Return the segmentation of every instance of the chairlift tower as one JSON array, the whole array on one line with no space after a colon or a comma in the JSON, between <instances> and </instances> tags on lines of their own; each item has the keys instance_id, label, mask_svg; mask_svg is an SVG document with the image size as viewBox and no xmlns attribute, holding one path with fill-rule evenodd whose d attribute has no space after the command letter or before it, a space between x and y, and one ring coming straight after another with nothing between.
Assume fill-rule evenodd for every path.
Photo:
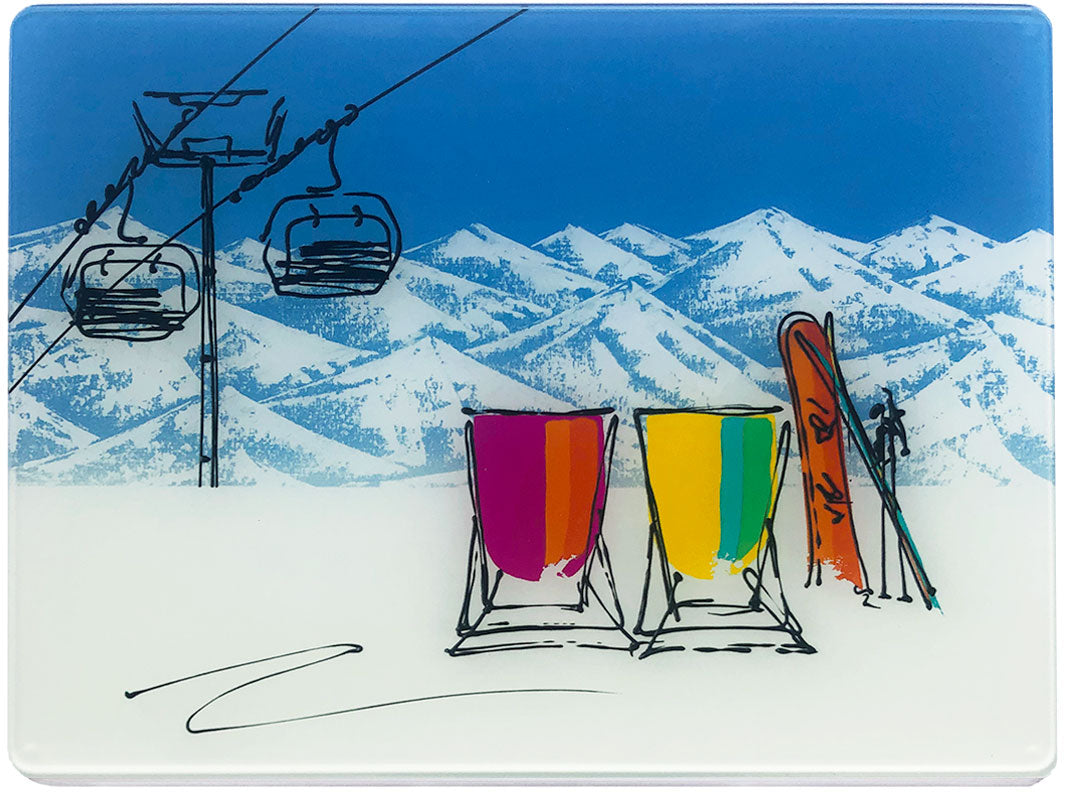
<instances>
[{"instance_id":1,"label":"chairlift tower","mask_svg":"<svg viewBox=\"0 0 1065 795\"><path fill-rule=\"evenodd\" d=\"M201 118L210 108L224 109L229 130L246 128L233 120L233 109L256 105L247 99L268 95L265 89L233 90L229 88L272 49L319 10L315 7L259 53L216 92L148 91L143 95L181 109L181 118L163 139L153 132L134 101L134 119L144 145L144 155L131 158L121 178L108 187L104 203L89 202L85 219L75 224L76 237L50 265L7 319L11 324L101 214L123 192L127 198L115 241L89 247L63 273L61 296L71 315L71 322L9 386L9 396L74 327L87 337L141 342L164 339L181 328L198 308L201 313L200 379L201 384L198 485L203 487L205 463L209 487L218 487L219 379L214 210L229 200L235 202L269 176L283 170L313 142L327 147L332 183L325 187L308 186L304 194L285 197L275 206L259 239L264 245L263 260L277 294L311 298L373 295L380 291L401 256L401 231L385 198L373 193L345 191L333 157L339 132L352 124L363 110L527 12L520 9L398 81L360 105L346 104L344 114L299 139L282 156L277 152L285 117L283 96L272 105L260 146L238 146L229 132L198 136L183 135L189 126L206 127ZM134 180L149 166L200 169L201 214L160 245L147 245L147 238L126 236L122 231L133 200ZM264 166L246 187L244 182L218 202L214 199L215 168ZM196 269L195 256L175 239L199 222L202 230L202 273L197 279L196 302L187 275Z\"/></svg>"},{"instance_id":2,"label":"chairlift tower","mask_svg":"<svg viewBox=\"0 0 1065 795\"><path fill-rule=\"evenodd\" d=\"M244 148L234 145L234 135L186 136L166 146L144 126L141 130L155 150L155 164L163 168L194 168L200 171L202 266L199 282L200 298L200 420L198 474L198 486L204 486L206 464L208 486L219 487L218 461L220 402L214 213L215 169L265 165L273 159L283 117L278 117L276 104L266 124L265 148ZM251 97L266 96L265 89L215 92L179 92L147 91L145 97L164 100L183 109L183 113L204 111L208 107L224 110L235 108Z\"/></svg>"}]
</instances>

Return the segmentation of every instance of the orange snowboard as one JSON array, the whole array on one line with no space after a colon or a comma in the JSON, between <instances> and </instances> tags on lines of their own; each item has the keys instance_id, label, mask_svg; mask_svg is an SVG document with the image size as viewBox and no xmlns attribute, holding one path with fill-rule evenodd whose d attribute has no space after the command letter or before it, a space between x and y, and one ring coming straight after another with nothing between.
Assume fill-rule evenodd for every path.
<instances>
[{"instance_id":1,"label":"orange snowboard","mask_svg":"<svg viewBox=\"0 0 1065 795\"><path fill-rule=\"evenodd\" d=\"M833 353L823 327L811 315L796 312L784 317L778 331L778 343L783 361L795 415L801 460L808 533L808 586L813 579L820 585L823 565L835 572L837 579L849 581L860 593L868 590L867 576L859 552L853 519L845 457L844 440L845 431L832 375L825 370L823 361L832 361ZM820 362L814 352L820 353Z\"/></svg>"}]
</instances>

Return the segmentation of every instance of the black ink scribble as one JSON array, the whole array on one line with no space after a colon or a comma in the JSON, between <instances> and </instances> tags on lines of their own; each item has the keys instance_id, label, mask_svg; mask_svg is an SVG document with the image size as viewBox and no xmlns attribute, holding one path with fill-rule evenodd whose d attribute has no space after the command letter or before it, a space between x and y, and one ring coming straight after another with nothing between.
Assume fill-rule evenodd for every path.
<instances>
[{"instance_id":1,"label":"black ink scribble","mask_svg":"<svg viewBox=\"0 0 1065 795\"><path fill-rule=\"evenodd\" d=\"M902 418L907 412L897 408L892 391L886 387L880 387L885 396L884 401L874 404L869 411L869 418L877 421L873 446L873 456L880 471L889 479L887 484L893 497L897 494L897 464L900 458L911 455ZM891 599L887 589L887 567L888 545L887 537L888 509L886 504L882 504L881 513L881 591L878 598ZM904 550L901 540L896 538L901 592L898 601L909 602L913 599L908 593Z\"/></svg>"},{"instance_id":2,"label":"black ink scribble","mask_svg":"<svg viewBox=\"0 0 1065 795\"><path fill-rule=\"evenodd\" d=\"M759 549L754 565L742 570L743 580L751 594L745 603L727 603L708 597L681 598L680 591L685 587L685 577L671 564L648 462L644 420L647 416L662 414L709 413L737 416L781 411L780 407L753 408L746 405L701 409L636 409L634 415L644 467L644 482L651 519L647 547L647 563L640 608L633 634L648 638L640 657L687 648L703 652L749 653L755 648L773 648L779 653L815 653L816 649L803 638L801 625L791 611L783 591L780 573L774 526L776 508L786 472L791 434L790 422L783 423L778 439L774 490L766 506ZM782 641L734 641L721 646L685 645L680 641L688 631L701 636L708 632L731 638L737 634L759 638L783 635ZM666 607L659 618L649 614L653 588L660 589Z\"/></svg>"},{"instance_id":3,"label":"black ink scribble","mask_svg":"<svg viewBox=\"0 0 1065 795\"><path fill-rule=\"evenodd\" d=\"M452 692L370 703L313 713L295 715L269 720L208 726L195 726L194 721L207 709L237 692L294 672L309 669L337 659L361 653L364 647L356 643L337 643L292 651L195 673L155 685L125 692L125 697L131 700L145 694L216 674L307 654L322 652L323 656L308 662L289 666L276 671L254 677L224 690L206 701L189 714L183 726L189 734L207 734L288 724L413 704L478 697L538 694L576 694L611 695L610 691L585 688L518 688Z\"/></svg>"},{"instance_id":4,"label":"black ink scribble","mask_svg":"<svg viewBox=\"0 0 1065 795\"><path fill-rule=\"evenodd\" d=\"M82 218L78 219L74 225L75 236L17 305L9 316L9 323L13 321L55 270L88 233L93 225L124 191L153 164L155 145L164 150L208 107L219 98L264 57L320 9L313 8L274 40L236 73L200 107L187 114L183 114L163 141L153 135L151 145L146 140L144 150L141 155L131 157L115 182L106 186L102 203L92 200L87 204ZM164 243L169 243L198 223L198 217ZM144 121L134 104L135 120Z\"/></svg>"}]
</instances>

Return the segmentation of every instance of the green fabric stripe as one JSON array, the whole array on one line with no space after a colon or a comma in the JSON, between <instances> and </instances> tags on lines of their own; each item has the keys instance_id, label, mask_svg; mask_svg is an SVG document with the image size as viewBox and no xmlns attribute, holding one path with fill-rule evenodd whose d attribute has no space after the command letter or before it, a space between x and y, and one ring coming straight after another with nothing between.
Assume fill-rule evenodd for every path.
<instances>
[{"instance_id":1,"label":"green fabric stripe","mask_svg":"<svg viewBox=\"0 0 1065 795\"><path fill-rule=\"evenodd\" d=\"M745 458L745 426L749 420L742 417L724 417L721 426L721 454L722 468L720 492L720 509L721 537L718 558L724 560L737 560L737 548L742 532L741 526L743 511L746 471Z\"/></svg>"},{"instance_id":2,"label":"green fabric stripe","mask_svg":"<svg viewBox=\"0 0 1065 795\"><path fill-rule=\"evenodd\" d=\"M770 418L748 418L743 426L743 485L741 526L735 559L742 559L759 541L772 491L772 457L775 443L774 424Z\"/></svg>"}]
</instances>

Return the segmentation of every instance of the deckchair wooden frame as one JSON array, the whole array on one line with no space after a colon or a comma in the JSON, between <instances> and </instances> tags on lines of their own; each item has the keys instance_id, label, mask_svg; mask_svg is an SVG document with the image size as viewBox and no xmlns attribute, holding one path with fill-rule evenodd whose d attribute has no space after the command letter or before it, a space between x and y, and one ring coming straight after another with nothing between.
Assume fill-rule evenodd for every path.
<instances>
[{"instance_id":1,"label":"deckchair wooden frame","mask_svg":"<svg viewBox=\"0 0 1065 795\"><path fill-rule=\"evenodd\" d=\"M778 435L775 484L763 522L763 538L753 566L746 567L741 575L752 594L745 604L722 603L711 598L679 599L676 591L685 577L670 564L649 469L643 419L649 415L690 413L748 415L760 411L750 406L727 406L691 409L636 409L633 414L640 445L650 517L647 551L647 564L640 606L633 634L646 639L639 657L644 658L656 653L691 648L698 651L726 651L746 653L759 646L775 647L779 653L812 653L817 651L803 639L801 626L791 611L783 592L774 528L775 515L787 468L792 425L785 420ZM693 646L667 642L666 638L687 632L718 630L759 633L782 633L788 637L785 642L738 642L721 647ZM647 613L652 584L660 580L667 606L660 618L652 624L647 624ZM723 619L722 623L684 622L680 611L698 609ZM774 623L762 624L738 619L767 614ZM767 575L776 585L776 597L765 588Z\"/></svg>"},{"instance_id":2,"label":"deckchair wooden frame","mask_svg":"<svg viewBox=\"0 0 1065 795\"><path fill-rule=\"evenodd\" d=\"M612 414L604 440L604 451L597 478L595 494L599 493L601 483L604 496L602 508L592 508L583 567L575 579L576 599L571 602L520 604L499 604L497 600L500 585L508 575L493 563L486 549L482 524L472 418L466 424L467 477L473 510L465 589L456 631L460 640L446 651L453 657L497 651L561 648L569 646L634 652L639 643L625 628L623 611L618 596L608 551L602 532L618 419L612 408L570 412L541 412L546 415L564 417ZM530 621L523 616L535 610L558 611L559 619L550 621ZM598 624L585 619L596 603L608 619ZM526 412L495 411L475 412L465 408L463 413L522 414ZM596 572L603 576L604 588L597 587L591 577ZM592 633L594 640L584 639L585 633Z\"/></svg>"}]
</instances>

